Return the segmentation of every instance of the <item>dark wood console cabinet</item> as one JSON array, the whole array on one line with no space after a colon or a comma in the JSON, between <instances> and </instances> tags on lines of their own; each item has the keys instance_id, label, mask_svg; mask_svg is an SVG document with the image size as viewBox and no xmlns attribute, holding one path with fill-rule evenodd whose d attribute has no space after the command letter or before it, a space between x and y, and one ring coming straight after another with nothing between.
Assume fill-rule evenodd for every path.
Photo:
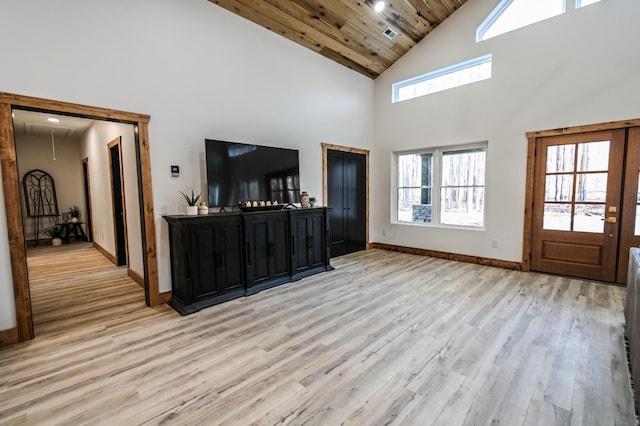
<instances>
[{"instance_id":1,"label":"dark wood console cabinet","mask_svg":"<svg viewBox=\"0 0 640 426\"><path fill-rule=\"evenodd\" d=\"M330 265L327 208L316 208L244 213L238 212L191 216L164 216L169 228L172 286L172 297L168 303L183 316L207 307L242 296L254 294L262 290L321 272L333 269Z\"/></svg>"}]
</instances>

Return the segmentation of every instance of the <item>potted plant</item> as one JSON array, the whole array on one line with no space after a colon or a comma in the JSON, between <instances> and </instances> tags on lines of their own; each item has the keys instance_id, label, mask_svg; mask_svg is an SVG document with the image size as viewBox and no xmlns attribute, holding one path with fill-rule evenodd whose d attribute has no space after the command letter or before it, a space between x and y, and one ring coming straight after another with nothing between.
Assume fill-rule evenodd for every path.
<instances>
[{"instance_id":1,"label":"potted plant","mask_svg":"<svg viewBox=\"0 0 640 426\"><path fill-rule=\"evenodd\" d=\"M198 207L197 203L201 196L200 192L197 196L192 188L188 188L185 192L180 191L180 193L184 198L188 205L187 208L187 215L198 215Z\"/></svg>"},{"instance_id":2,"label":"potted plant","mask_svg":"<svg viewBox=\"0 0 640 426\"><path fill-rule=\"evenodd\" d=\"M51 239L52 246L61 246L62 244L62 239L64 235L63 234L62 229L57 226L53 226L45 231L44 234L52 238Z\"/></svg>"},{"instance_id":3,"label":"potted plant","mask_svg":"<svg viewBox=\"0 0 640 426\"><path fill-rule=\"evenodd\" d=\"M79 207L78 206L74 206L69 208L69 216L71 217L71 221L72 223L76 223L79 221L80 211Z\"/></svg>"},{"instance_id":4,"label":"potted plant","mask_svg":"<svg viewBox=\"0 0 640 426\"><path fill-rule=\"evenodd\" d=\"M309 197L309 199L310 207L314 207L315 201L316 203L316 197L314 196L313 196Z\"/></svg>"}]
</instances>

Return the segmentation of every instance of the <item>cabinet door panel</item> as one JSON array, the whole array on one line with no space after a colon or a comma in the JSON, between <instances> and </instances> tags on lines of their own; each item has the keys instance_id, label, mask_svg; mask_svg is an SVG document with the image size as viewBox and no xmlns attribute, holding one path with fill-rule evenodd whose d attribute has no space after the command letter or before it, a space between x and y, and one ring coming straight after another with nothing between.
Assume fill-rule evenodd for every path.
<instances>
[{"instance_id":1,"label":"cabinet door panel","mask_svg":"<svg viewBox=\"0 0 640 426\"><path fill-rule=\"evenodd\" d=\"M307 223L307 218L296 215L293 219L294 225L293 233L296 252L295 253L295 262L294 269L297 271L306 267L309 263L307 246L306 243L308 234Z\"/></svg>"},{"instance_id":2,"label":"cabinet door panel","mask_svg":"<svg viewBox=\"0 0 640 426\"><path fill-rule=\"evenodd\" d=\"M190 234L191 245L190 256L192 265L191 270L193 287L193 298L196 300L209 297L217 291L215 260L214 250L215 244L215 231L213 227L204 227L194 229Z\"/></svg>"},{"instance_id":3,"label":"cabinet door panel","mask_svg":"<svg viewBox=\"0 0 640 426\"><path fill-rule=\"evenodd\" d=\"M269 250L269 237L268 222L264 221L259 222L255 222L251 224L252 231L252 239L249 243L249 246L252 253L251 259L253 263L253 281L257 282L268 279L270 275L269 258L268 254Z\"/></svg>"},{"instance_id":4,"label":"cabinet door panel","mask_svg":"<svg viewBox=\"0 0 640 426\"><path fill-rule=\"evenodd\" d=\"M289 237L288 222L285 215L282 217L274 220L272 226L272 246L270 254L272 258L273 272L273 278L286 276L290 273L289 269L290 259L288 246L289 242Z\"/></svg>"},{"instance_id":5,"label":"cabinet door panel","mask_svg":"<svg viewBox=\"0 0 640 426\"><path fill-rule=\"evenodd\" d=\"M321 215L314 215L310 217L308 225L310 232L309 232L311 239L309 246L309 254L308 265L312 267L322 266L324 263L325 240L324 235L324 217Z\"/></svg>"},{"instance_id":6,"label":"cabinet door panel","mask_svg":"<svg viewBox=\"0 0 640 426\"><path fill-rule=\"evenodd\" d=\"M239 289L244 287L244 270L241 222L223 224L218 235L220 237L216 248L221 254L221 263L218 267L218 273L219 281L224 284L224 289L219 289L224 292L227 292Z\"/></svg>"}]
</instances>

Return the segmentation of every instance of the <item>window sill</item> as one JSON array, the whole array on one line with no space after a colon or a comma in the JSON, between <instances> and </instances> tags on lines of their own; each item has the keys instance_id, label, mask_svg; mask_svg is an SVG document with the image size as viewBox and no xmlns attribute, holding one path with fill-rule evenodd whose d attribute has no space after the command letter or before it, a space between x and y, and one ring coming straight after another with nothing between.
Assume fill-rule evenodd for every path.
<instances>
[{"instance_id":1,"label":"window sill","mask_svg":"<svg viewBox=\"0 0 640 426\"><path fill-rule=\"evenodd\" d=\"M430 228L446 229L459 230L472 231L479 232L477 231L483 232L486 230L485 226L470 226L458 225L440 224L421 222L408 222L402 221L394 220L390 222L395 225L410 226Z\"/></svg>"}]
</instances>

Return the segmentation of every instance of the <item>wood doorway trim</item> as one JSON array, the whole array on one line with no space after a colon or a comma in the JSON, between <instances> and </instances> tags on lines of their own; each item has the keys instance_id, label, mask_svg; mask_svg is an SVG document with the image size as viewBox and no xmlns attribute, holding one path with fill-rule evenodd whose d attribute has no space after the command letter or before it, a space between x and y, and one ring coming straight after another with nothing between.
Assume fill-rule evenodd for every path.
<instances>
[{"instance_id":1,"label":"wood doorway trim","mask_svg":"<svg viewBox=\"0 0 640 426\"><path fill-rule=\"evenodd\" d=\"M86 118L127 123L134 126L136 144L141 216L144 274L145 300L148 306L155 306L162 303L158 287L158 274L150 160L148 128L150 116L141 114L38 98L0 92L0 163L2 175L13 283L16 313L18 342L32 339L34 335L24 236L20 203L19 182L12 115L12 108L16 108L78 116Z\"/></svg>"},{"instance_id":2,"label":"wood doorway trim","mask_svg":"<svg viewBox=\"0 0 640 426\"><path fill-rule=\"evenodd\" d=\"M366 238L365 242L368 250L370 248L369 243L369 154L370 154L369 150L362 149L343 146L324 143L322 143L322 190L323 202L326 205L328 198L327 172L328 164L327 155L329 150L339 151L360 154L365 156L365 167L366 171L365 184L366 188L365 201L365 210L366 216L365 220L366 234Z\"/></svg>"},{"instance_id":3,"label":"wood doorway trim","mask_svg":"<svg viewBox=\"0 0 640 426\"><path fill-rule=\"evenodd\" d=\"M534 176L536 153L536 146L539 138L554 136L567 135L600 131L607 131L640 126L640 119L633 119L619 121L555 129L540 131L528 132L526 135L528 140L526 182L525 203L524 228L523 233L523 245L522 270L529 273L531 266L531 244L533 211L534 189Z\"/></svg>"}]
</instances>

